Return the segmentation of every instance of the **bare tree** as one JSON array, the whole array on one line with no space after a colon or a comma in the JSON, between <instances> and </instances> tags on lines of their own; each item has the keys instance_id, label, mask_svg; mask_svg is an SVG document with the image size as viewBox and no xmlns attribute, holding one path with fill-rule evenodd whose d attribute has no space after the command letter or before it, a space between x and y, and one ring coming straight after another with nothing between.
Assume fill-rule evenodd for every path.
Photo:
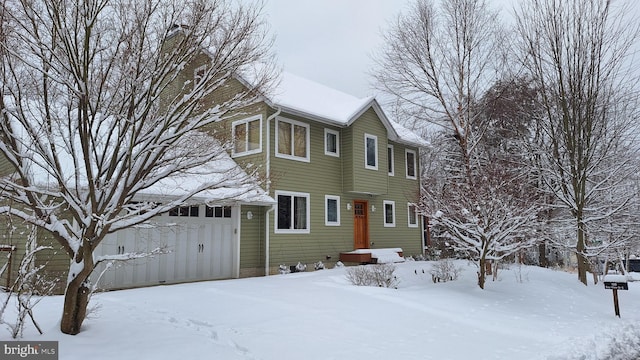
<instances>
[{"instance_id":1,"label":"bare tree","mask_svg":"<svg viewBox=\"0 0 640 360\"><path fill-rule=\"evenodd\" d=\"M210 134L216 122L229 116L233 111L256 101L257 91L271 79L270 67L252 76L256 88L225 98L217 95L243 67L258 62L271 63L270 40L260 16L260 7L231 3L225 0L197 0L185 2L174 0L85 0L81 1L5 0L0 7L1 24L0 151L15 168L15 174L0 180L3 190L1 196L12 200L18 206L0 207L0 214L7 212L52 234L69 256L70 262L60 331L69 334L78 334L86 314L90 286L89 278L98 261L92 253L107 234L144 222L181 204L193 196L221 187L237 189L235 193L252 190L253 177L226 160L226 144L204 133L205 127ZM206 62L206 69L198 73L196 80L182 70L197 59ZM134 199L141 193L166 195L162 202ZM184 182L197 182L189 187Z\"/></svg>"},{"instance_id":2,"label":"bare tree","mask_svg":"<svg viewBox=\"0 0 640 360\"><path fill-rule=\"evenodd\" d=\"M447 173L447 161L441 161L435 164L440 164L424 177L421 203L434 225L439 226L442 230L438 235L446 240L457 253L477 262L478 268L478 285L483 289L485 285L487 265L491 262L496 262L536 244L540 238L538 215L543 207L540 203L533 183L527 177L528 173L520 170L507 159L492 155L488 152L482 152L488 157L482 166L475 166L472 176L465 181L456 181L441 175Z\"/></svg>"},{"instance_id":3,"label":"bare tree","mask_svg":"<svg viewBox=\"0 0 640 360\"><path fill-rule=\"evenodd\" d=\"M477 105L478 100L500 76L499 71L502 67L504 46L507 42L496 12L490 9L486 0L446 0L439 2L439 7L434 0L416 0L407 13L399 16L384 36L385 48L374 58L379 68L373 75L376 87L392 96L404 115L414 120L413 128L424 128L427 122L443 127L457 140L463 168L469 176L473 150L483 131Z\"/></svg>"},{"instance_id":4,"label":"bare tree","mask_svg":"<svg viewBox=\"0 0 640 360\"><path fill-rule=\"evenodd\" d=\"M485 283L485 261L493 259L500 259L530 244L535 238L528 230L533 227L539 208L537 201L525 202L528 177L513 166L505 167L508 161L490 150L489 142L496 134L486 133L488 129L498 130L496 117L492 119L486 114L496 102L485 99L489 97L499 98L503 95L489 91L501 77L508 43L497 13L489 8L486 0L446 0L439 2L428 0L416 0L407 14L399 16L385 37L386 46L376 59L380 69L374 75L376 86L394 97L402 114L412 119L414 128L425 128L425 123L436 124L442 131L439 144L432 144L437 155L423 157L431 160L427 167L433 170L423 174L423 207L435 226L443 229L442 235L452 242L455 249L479 263L479 286L483 288ZM508 124L503 130L516 123L502 120Z\"/></svg>"},{"instance_id":5,"label":"bare tree","mask_svg":"<svg viewBox=\"0 0 640 360\"><path fill-rule=\"evenodd\" d=\"M630 12L628 5L599 0L572 1L568 0L534 0L524 2L516 14L523 62L541 92L538 100L545 112L538 121L542 130L538 157L544 185L557 201L557 215L569 220L575 236L570 245L577 255L579 280L587 285L586 273L589 268L590 247L603 241L596 228L606 232L620 234L619 228L604 225L616 214L621 214L630 203L630 199L634 194L619 190L637 169L631 160L636 156L633 135L637 132L635 110L636 91L632 88L636 81L631 78L629 57L639 34L637 21L627 16Z\"/></svg>"}]
</instances>

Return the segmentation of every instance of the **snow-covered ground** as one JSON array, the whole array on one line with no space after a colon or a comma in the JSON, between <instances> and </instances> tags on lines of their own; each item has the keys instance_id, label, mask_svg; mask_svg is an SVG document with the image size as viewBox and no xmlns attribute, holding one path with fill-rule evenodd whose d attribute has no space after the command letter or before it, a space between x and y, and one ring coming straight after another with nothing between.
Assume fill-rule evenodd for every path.
<instances>
[{"instance_id":1,"label":"snow-covered ground","mask_svg":"<svg viewBox=\"0 0 640 360\"><path fill-rule=\"evenodd\" d=\"M464 262L456 263L464 268L460 280L434 284L429 274L432 262L409 262L395 265L400 283L398 289L359 287L347 283L344 268L237 280L206 282L102 293L93 297L91 314L79 336L61 335L58 325L63 299L58 296L45 299L36 307L36 318L46 333L41 337L29 323L24 340L59 340L60 359L436 359L536 359L627 360L640 358L640 282L629 283L629 291L619 291L621 318L615 318L611 290L605 290L602 284L586 287L579 283L575 274L533 267L512 266L502 271L497 281L488 281L485 291L476 286L475 267ZM0 340L9 340L8 332L1 331Z\"/></svg>"}]
</instances>

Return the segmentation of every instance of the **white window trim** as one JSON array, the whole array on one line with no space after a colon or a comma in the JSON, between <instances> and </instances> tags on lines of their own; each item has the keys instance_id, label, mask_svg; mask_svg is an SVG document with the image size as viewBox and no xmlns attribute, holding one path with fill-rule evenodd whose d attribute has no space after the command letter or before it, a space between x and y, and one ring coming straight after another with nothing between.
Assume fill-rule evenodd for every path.
<instances>
[{"instance_id":1,"label":"white window trim","mask_svg":"<svg viewBox=\"0 0 640 360\"><path fill-rule=\"evenodd\" d=\"M388 172L389 177L390 176L394 176L395 168L394 148L394 146L390 144L388 144L388 149L392 150L391 151L391 159L390 157L391 165L391 171Z\"/></svg>"},{"instance_id":2,"label":"white window trim","mask_svg":"<svg viewBox=\"0 0 640 360\"><path fill-rule=\"evenodd\" d=\"M325 155L337 157L341 156L340 155L340 133L337 131L326 128L324 130L324 151ZM336 137L336 151L335 153L327 151L327 134L334 134Z\"/></svg>"},{"instance_id":3,"label":"white window trim","mask_svg":"<svg viewBox=\"0 0 640 360\"><path fill-rule=\"evenodd\" d=\"M405 149L405 174L407 179L413 179L413 180L417 179L417 175L418 171L417 166L417 156L416 151L408 149ZM413 162L414 176L410 176L408 173L409 167L408 158L408 154L410 153L414 154L413 155Z\"/></svg>"},{"instance_id":4,"label":"white window trim","mask_svg":"<svg viewBox=\"0 0 640 360\"><path fill-rule=\"evenodd\" d=\"M364 164L366 169L374 170L378 170L379 159L378 152L378 140L377 136L365 133L364 136ZM375 166L372 166L368 165L367 157L368 153L367 148L367 141L368 139L372 139L374 140L375 150Z\"/></svg>"},{"instance_id":5,"label":"white window trim","mask_svg":"<svg viewBox=\"0 0 640 360\"><path fill-rule=\"evenodd\" d=\"M285 191L276 190L275 193L276 202L279 195L291 196L292 198L297 197L305 197L307 206L306 207L306 219L307 229L278 229L278 210L276 209L274 224L274 233L279 234L306 234L310 233L310 206L311 208L310 199L310 194L308 193ZM292 205L292 217L293 215L293 203ZM293 224L294 219L291 219L291 223Z\"/></svg>"},{"instance_id":6,"label":"white window trim","mask_svg":"<svg viewBox=\"0 0 640 360\"><path fill-rule=\"evenodd\" d=\"M396 214L395 201L385 200L383 202L383 212L382 210L383 215L383 219L384 227L395 227L396 225ZM393 222L391 223L387 223L386 220L386 205L391 205L392 207L392 218Z\"/></svg>"},{"instance_id":7,"label":"white window trim","mask_svg":"<svg viewBox=\"0 0 640 360\"><path fill-rule=\"evenodd\" d=\"M248 138L249 134L249 130L248 123L257 120L259 121L259 145L257 149L248 151L238 152L235 151L236 148L234 143L232 147L232 157L238 157L243 156L260 153L262 152L262 115L256 115L251 117L239 120L232 122L232 139L235 143L235 131L236 126L243 123L247 124L246 137ZM248 147L248 139L245 140L246 147Z\"/></svg>"},{"instance_id":8,"label":"white window trim","mask_svg":"<svg viewBox=\"0 0 640 360\"><path fill-rule=\"evenodd\" d=\"M417 228L419 225L419 221L417 211L417 206L414 205L416 204L411 203L407 203L407 213L408 219L407 217L408 227L411 228ZM415 220L416 220L415 224L412 224L411 221L411 209L412 205L414 208Z\"/></svg>"},{"instance_id":9,"label":"white window trim","mask_svg":"<svg viewBox=\"0 0 640 360\"><path fill-rule=\"evenodd\" d=\"M294 120L282 117L278 117L276 122L275 135L275 157L299 161L306 162L310 162L310 128L309 124ZM306 146L306 157L300 157L288 154L283 154L278 152L279 146L279 122L285 122L294 125L302 126L306 128L306 140L305 138ZM293 143L292 145L292 151L293 149Z\"/></svg>"},{"instance_id":10,"label":"white window trim","mask_svg":"<svg viewBox=\"0 0 640 360\"><path fill-rule=\"evenodd\" d=\"M340 226L340 198L339 196L331 195L325 195L325 225L328 226ZM335 222L330 222L328 219L328 200L336 200L337 212L337 221Z\"/></svg>"}]
</instances>

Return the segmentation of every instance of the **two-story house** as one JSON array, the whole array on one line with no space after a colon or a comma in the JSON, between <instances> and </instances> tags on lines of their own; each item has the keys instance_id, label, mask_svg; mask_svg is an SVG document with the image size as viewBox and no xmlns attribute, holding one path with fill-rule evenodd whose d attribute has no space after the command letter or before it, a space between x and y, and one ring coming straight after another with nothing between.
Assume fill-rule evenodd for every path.
<instances>
[{"instance_id":1,"label":"two-story house","mask_svg":"<svg viewBox=\"0 0 640 360\"><path fill-rule=\"evenodd\" d=\"M311 264L322 261L329 266L340 259L354 261L344 254L354 249L400 248L405 255L421 254L423 250L421 222L415 208L420 188L418 149L426 143L410 131L389 119L374 98L360 99L288 73L284 73L273 94L221 124L234 143L226 161L234 162L241 167L258 167L267 180L260 191L229 196L229 189L216 200L215 192L194 197L189 204L157 217L154 223L122 230L107 237L96 250L96 255L117 254L134 251L148 251L163 245L171 252L164 255L121 263L101 275L100 288L121 288L190 281L233 278L277 273L280 265ZM64 279L62 272L68 270L68 258L62 253L48 253L49 271ZM195 64L185 69L185 76L197 78L201 66ZM228 87L250 86L248 80L238 76L236 82ZM145 200L154 198L154 193L141 194ZM95 280L104 268L97 268Z\"/></svg>"},{"instance_id":2,"label":"two-story house","mask_svg":"<svg viewBox=\"0 0 640 360\"><path fill-rule=\"evenodd\" d=\"M102 249L106 253L141 247L145 249L163 243L172 253L152 259L146 259L136 266L124 265L105 275L102 281L104 287L126 287L162 283L278 274L279 265L307 264L311 269L318 260L330 265L341 259L352 261L345 253L358 249L400 248L405 256L423 253L422 225L415 206L420 191L419 164L419 148L427 144L420 137L388 118L374 97L361 99L285 72L273 94L228 120L223 126L234 143L228 156L242 167L259 168L267 180L262 187L273 202L238 199L211 207L196 202L159 217L165 222L180 226L168 227L139 227L122 231L105 240ZM240 76L229 88L249 86L250 82ZM196 78L202 66L193 65L184 71Z\"/></svg>"}]
</instances>

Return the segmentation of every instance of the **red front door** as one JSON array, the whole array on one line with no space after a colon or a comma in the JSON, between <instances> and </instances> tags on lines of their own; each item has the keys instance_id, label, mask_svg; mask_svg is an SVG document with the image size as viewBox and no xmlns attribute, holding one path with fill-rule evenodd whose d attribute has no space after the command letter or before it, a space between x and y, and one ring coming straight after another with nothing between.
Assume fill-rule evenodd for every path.
<instances>
[{"instance_id":1,"label":"red front door","mask_svg":"<svg viewBox=\"0 0 640 360\"><path fill-rule=\"evenodd\" d=\"M354 200L354 249L367 249L370 247L368 235L368 222L367 201L358 200Z\"/></svg>"}]
</instances>

